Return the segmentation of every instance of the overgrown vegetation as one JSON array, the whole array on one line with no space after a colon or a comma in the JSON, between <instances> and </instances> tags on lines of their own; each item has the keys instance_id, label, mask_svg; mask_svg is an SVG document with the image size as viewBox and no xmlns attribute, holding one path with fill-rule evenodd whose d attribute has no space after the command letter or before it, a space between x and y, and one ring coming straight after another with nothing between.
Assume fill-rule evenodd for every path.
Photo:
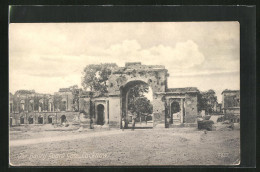
<instances>
[{"instance_id":1,"label":"overgrown vegetation","mask_svg":"<svg viewBox=\"0 0 260 172\"><path fill-rule=\"evenodd\" d=\"M108 92L107 90L108 84L108 79L111 74L113 69L118 66L114 63L106 63L102 64L92 64L88 65L84 68L82 80L82 85L85 90L95 91L100 93L102 95Z\"/></svg>"}]
</instances>

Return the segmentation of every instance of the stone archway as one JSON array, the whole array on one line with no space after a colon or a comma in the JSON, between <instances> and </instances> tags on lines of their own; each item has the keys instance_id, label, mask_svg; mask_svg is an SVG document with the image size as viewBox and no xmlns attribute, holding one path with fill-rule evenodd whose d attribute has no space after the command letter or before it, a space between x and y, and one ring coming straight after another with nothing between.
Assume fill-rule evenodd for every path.
<instances>
[{"instance_id":1,"label":"stone archway","mask_svg":"<svg viewBox=\"0 0 260 172\"><path fill-rule=\"evenodd\" d=\"M97 107L97 125L104 125L104 114L105 116L104 109L105 109L103 104L99 104Z\"/></svg>"},{"instance_id":2,"label":"stone archway","mask_svg":"<svg viewBox=\"0 0 260 172\"><path fill-rule=\"evenodd\" d=\"M153 98L152 102L153 106L153 127L165 128L165 103L163 99L165 93L167 89L167 82L168 72L165 66L157 65L143 65L139 62L132 62L130 63L126 63L124 67L119 67L114 69L109 77L108 84L109 106L109 114L115 116L110 118L110 122L113 126L122 127L122 116L126 114L125 108L126 110L126 95L127 91L125 91L128 86L137 82L148 84L151 88L153 93Z\"/></svg>"},{"instance_id":3,"label":"stone archway","mask_svg":"<svg viewBox=\"0 0 260 172\"><path fill-rule=\"evenodd\" d=\"M128 107L129 99L128 99L130 91L133 87L138 86L147 86L149 90L151 89L150 85L142 80L132 80L128 82L123 86L122 86L120 90L121 94L121 116L120 118L122 122L122 118L124 118L126 127L127 128L129 124L132 124L132 119L136 116L130 112ZM146 120L150 119L150 122L152 122L152 125L148 128L153 127L153 119L154 119L151 114L150 118L145 118L147 117L145 116L143 116L137 119L136 118L136 122L140 122L137 124L141 123L140 124L139 128L140 127L142 126L142 121L146 123L144 124L147 124L147 121ZM122 126L121 125L120 123L120 129ZM144 125L142 128L147 126Z\"/></svg>"},{"instance_id":4,"label":"stone archway","mask_svg":"<svg viewBox=\"0 0 260 172\"><path fill-rule=\"evenodd\" d=\"M50 115L48 117L48 123L51 124L53 123L53 117L54 116Z\"/></svg>"},{"instance_id":5,"label":"stone archway","mask_svg":"<svg viewBox=\"0 0 260 172\"><path fill-rule=\"evenodd\" d=\"M34 122L34 120L33 116L30 116L28 119L28 123L31 124L35 123Z\"/></svg>"},{"instance_id":6,"label":"stone archway","mask_svg":"<svg viewBox=\"0 0 260 172\"><path fill-rule=\"evenodd\" d=\"M20 118L20 124L24 124L25 123L24 118L22 115Z\"/></svg>"},{"instance_id":7,"label":"stone archway","mask_svg":"<svg viewBox=\"0 0 260 172\"><path fill-rule=\"evenodd\" d=\"M43 116L41 114L38 118L38 124L43 124L44 122Z\"/></svg>"},{"instance_id":8,"label":"stone archway","mask_svg":"<svg viewBox=\"0 0 260 172\"><path fill-rule=\"evenodd\" d=\"M67 121L66 118L65 114L64 116L63 114L61 117L61 124Z\"/></svg>"},{"instance_id":9,"label":"stone archway","mask_svg":"<svg viewBox=\"0 0 260 172\"><path fill-rule=\"evenodd\" d=\"M181 114L182 116L181 111L181 107L179 102L175 101L174 100L171 104L170 109L171 120L170 122L171 124L180 123L181 121Z\"/></svg>"}]
</instances>

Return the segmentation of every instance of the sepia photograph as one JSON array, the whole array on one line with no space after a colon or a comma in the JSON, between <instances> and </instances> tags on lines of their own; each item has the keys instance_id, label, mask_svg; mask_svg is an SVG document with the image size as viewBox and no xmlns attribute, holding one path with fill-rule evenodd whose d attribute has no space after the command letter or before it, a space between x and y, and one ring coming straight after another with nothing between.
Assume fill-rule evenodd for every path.
<instances>
[{"instance_id":1,"label":"sepia photograph","mask_svg":"<svg viewBox=\"0 0 260 172\"><path fill-rule=\"evenodd\" d=\"M183 166L212 165L239 166L241 160L240 139L240 24L236 21L218 21L214 22L122 22L14 23L9 23L9 166Z\"/></svg>"}]
</instances>

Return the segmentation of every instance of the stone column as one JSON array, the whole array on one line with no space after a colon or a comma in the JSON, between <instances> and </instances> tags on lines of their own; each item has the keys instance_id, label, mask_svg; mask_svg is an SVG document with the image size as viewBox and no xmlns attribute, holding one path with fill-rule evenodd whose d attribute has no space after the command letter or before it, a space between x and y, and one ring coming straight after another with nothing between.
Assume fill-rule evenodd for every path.
<instances>
[{"instance_id":1,"label":"stone column","mask_svg":"<svg viewBox=\"0 0 260 172\"><path fill-rule=\"evenodd\" d=\"M98 115L97 112L97 107L96 103L94 103L95 111L95 119L93 120L94 124L97 124Z\"/></svg>"},{"instance_id":2,"label":"stone column","mask_svg":"<svg viewBox=\"0 0 260 172\"><path fill-rule=\"evenodd\" d=\"M181 97L181 123L183 123L183 99Z\"/></svg>"},{"instance_id":3,"label":"stone column","mask_svg":"<svg viewBox=\"0 0 260 172\"><path fill-rule=\"evenodd\" d=\"M106 125L108 120L107 119L107 101L105 101L104 112L103 111L104 115L104 125Z\"/></svg>"},{"instance_id":4,"label":"stone column","mask_svg":"<svg viewBox=\"0 0 260 172\"><path fill-rule=\"evenodd\" d=\"M105 113L106 117L106 122L107 126L109 123L109 119L108 114L109 114L108 107L109 109L108 100L106 100L106 115Z\"/></svg>"},{"instance_id":5,"label":"stone column","mask_svg":"<svg viewBox=\"0 0 260 172\"><path fill-rule=\"evenodd\" d=\"M128 97L130 89L129 89L126 94L126 106L125 113L126 111L125 116L125 127L128 128L128 122L129 124L128 117Z\"/></svg>"},{"instance_id":6,"label":"stone column","mask_svg":"<svg viewBox=\"0 0 260 172\"><path fill-rule=\"evenodd\" d=\"M162 100L163 96L164 95L156 95L153 100L153 110L154 114L153 112L154 122L154 128L165 128L165 122L166 124L165 117L165 102Z\"/></svg>"}]
</instances>

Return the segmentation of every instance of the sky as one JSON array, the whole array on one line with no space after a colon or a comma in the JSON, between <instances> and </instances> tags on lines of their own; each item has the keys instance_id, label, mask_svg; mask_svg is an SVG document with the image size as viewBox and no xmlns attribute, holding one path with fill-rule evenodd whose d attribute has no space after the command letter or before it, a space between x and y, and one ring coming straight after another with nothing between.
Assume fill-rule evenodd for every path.
<instances>
[{"instance_id":1,"label":"sky","mask_svg":"<svg viewBox=\"0 0 260 172\"><path fill-rule=\"evenodd\" d=\"M9 91L12 93L20 89L34 89L36 92L52 94L62 88L68 87L74 85L81 87L81 78L84 67L89 64L110 63L117 63L118 66L124 66L126 62L140 62L146 65L164 65L169 72L168 85L169 88L189 87L196 87L203 92L210 89L214 89L218 97L218 101L221 102L221 92L225 89L240 89L240 44L239 22L129 22L119 22L117 23L11 23L9 26Z\"/></svg>"}]
</instances>

